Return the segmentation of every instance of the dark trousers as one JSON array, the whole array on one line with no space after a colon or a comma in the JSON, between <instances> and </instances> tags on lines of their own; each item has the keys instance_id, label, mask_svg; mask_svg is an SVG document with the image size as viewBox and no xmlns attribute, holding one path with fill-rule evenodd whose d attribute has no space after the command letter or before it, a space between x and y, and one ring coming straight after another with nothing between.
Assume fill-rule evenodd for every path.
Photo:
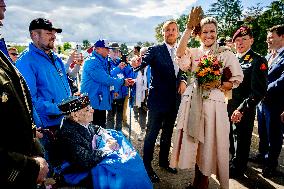
<instances>
[{"instance_id":1,"label":"dark trousers","mask_svg":"<svg viewBox=\"0 0 284 189\"><path fill-rule=\"evenodd\" d=\"M270 117L269 112L266 105L262 102L260 102L257 107L257 116L258 124L259 142L259 154L263 157L264 157L268 154L269 148L269 123Z\"/></svg>"},{"instance_id":2,"label":"dark trousers","mask_svg":"<svg viewBox=\"0 0 284 189\"><path fill-rule=\"evenodd\" d=\"M151 161L153 160L153 156L155 144L156 139L159 133L160 129L162 129L160 145L159 162L160 165L164 166L168 166L169 164L168 158L170 149L171 143L172 134L176 117L176 113L175 111L171 112L161 112L151 111L150 109L149 114L148 123L144 142L143 157L144 164L147 170L151 169Z\"/></svg>"},{"instance_id":3,"label":"dark trousers","mask_svg":"<svg viewBox=\"0 0 284 189\"><path fill-rule=\"evenodd\" d=\"M270 145L268 155L267 167L268 166L272 168L276 168L278 165L278 159L282 148L283 140L283 124L281 121L280 116L282 112L283 111L278 111L272 108L269 108L270 114L270 122L269 133Z\"/></svg>"},{"instance_id":4,"label":"dark trousers","mask_svg":"<svg viewBox=\"0 0 284 189\"><path fill-rule=\"evenodd\" d=\"M98 125L104 128L106 128L106 110L102 110L94 109L93 118L93 123L94 125Z\"/></svg>"},{"instance_id":5,"label":"dark trousers","mask_svg":"<svg viewBox=\"0 0 284 189\"><path fill-rule=\"evenodd\" d=\"M145 103L144 104L142 103L141 107L134 106L133 108L134 112L134 117L139 123L141 130L145 130L146 126L146 121L148 109L147 111Z\"/></svg>"},{"instance_id":6,"label":"dark trousers","mask_svg":"<svg viewBox=\"0 0 284 189\"><path fill-rule=\"evenodd\" d=\"M107 116L107 128L112 129L116 129L114 130L120 131L122 130L122 126L123 112L123 107L125 98L120 98L122 99L115 99L112 104L112 109L108 111Z\"/></svg>"},{"instance_id":7,"label":"dark trousers","mask_svg":"<svg viewBox=\"0 0 284 189\"><path fill-rule=\"evenodd\" d=\"M250 149L252 134L254 124L255 116L255 109L250 111L245 112L240 122L239 123L235 123L236 127L236 131L237 143L236 154L232 162L235 167L240 171L243 172L246 170Z\"/></svg>"}]
</instances>

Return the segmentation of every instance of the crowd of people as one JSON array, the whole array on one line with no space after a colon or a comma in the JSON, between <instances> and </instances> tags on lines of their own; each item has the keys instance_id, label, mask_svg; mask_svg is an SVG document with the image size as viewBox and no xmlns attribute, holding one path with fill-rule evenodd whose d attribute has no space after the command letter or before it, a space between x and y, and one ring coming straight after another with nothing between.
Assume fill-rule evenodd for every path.
<instances>
[{"instance_id":1,"label":"crowd of people","mask_svg":"<svg viewBox=\"0 0 284 189\"><path fill-rule=\"evenodd\" d=\"M0 137L0 186L4 188L33 188L44 187L47 178L60 178L57 182L72 185L82 185L87 188L153 188L153 183L160 182L160 178L152 164L156 141L160 139L158 163L159 167L171 174L177 174L179 169L195 169L194 181L186 188L207 189L209 184L209 177L213 174L217 176L221 188L229 189L229 178L242 178L246 172L248 161L252 160L263 165L262 173L264 177L271 177L276 175L279 157L283 142L284 103L281 99L284 92L284 25L274 26L268 30L267 39L269 53L265 58L251 49L254 39L252 30L244 25L238 28L233 35L217 41L218 22L212 17L203 17L202 7L195 7L190 12L185 30L179 41L179 24L173 20L166 21L162 28L164 43L148 47L134 46L132 58L120 52L119 44L115 42L110 43L104 39L98 39L85 59L80 52L74 50L66 62L62 60L55 50L56 33L64 32L61 28L55 27L51 21L44 18L36 18L30 22L29 33L32 41L20 55L16 47L6 47L3 37L0 42L0 114L3 125ZM142 158L121 132L126 123L126 110L128 105L133 108L135 120L139 123L141 130L138 140L144 141ZM249 158L252 134L256 114L258 122L259 142L259 155ZM190 37L197 37L202 45L198 48L187 47ZM6 7L4 0L0 0L0 20L3 20ZM172 135L175 127L177 132ZM204 79L209 74L208 81ZM201 70L202 65L207 68Z\"/></svg>"}]
</instances>

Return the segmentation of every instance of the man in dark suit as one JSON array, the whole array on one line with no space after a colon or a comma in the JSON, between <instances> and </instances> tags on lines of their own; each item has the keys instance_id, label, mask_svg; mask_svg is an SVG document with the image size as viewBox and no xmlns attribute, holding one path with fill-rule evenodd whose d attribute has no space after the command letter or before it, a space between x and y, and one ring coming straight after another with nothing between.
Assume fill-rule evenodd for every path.
<instances>
[{"instance_id":1,"label":"man in dark suit","mask_svg":"<svg viewBox=\"0 0 284 189\"><path fill-rule=\"evenodd\" d=\"M246 26L241 26L235 33L233 37L233 41L236 46L237 54L244 76L243 82L239 86L238 88L233 89L233 94L232 98L228 104L228 111L229 115L232 115L232 120L236 126L236 130L237 144L236 151L231 161L230 170L230 178L234 177L243 176L246 170L250 149L251 140L256 110L256 106L261 100L264 96L266 92L267 86L267 74L268 68L266 59L258 54L251 50L251 46L253 43L253 38L251 30Z\"/></svg>"},{"instance_id":2,"label":"man in dark suit","mask_svg":"<svg viewBox=\"0 0 284 189\"><path fill-rule=\"evenodd\" d=\"M181 93L186 89L186 82L181 82L181 72L176 63L175 65L174 59L176 47L176 42L178 35L178 24L174 21L167 21L163 26L163 31L164 42L163 44L150 47L144 56L143 55L141 66L137 70L141 69L147 65L151 65L151 86L149 92L148 102L149 114L148 123L144 145L144 153L143 160L149 176L153 182L158 182L159 178L154 171L151 165L156 139L159 133L160 129L162 129L160 144L159 162L159 166L172 173L177 173L177 170L169 167L168 157L171 144L171 139L180 99L178 92Z\"/></svg>"},{"instance_id":3,"label":"man in dark suit","mask_svg":"<svg viewBox=\"0 0 284 189\"><path fill-rule=\"evenodd\" d=\"M1 46L0 51L0 118L1 122L0 141L0 188L10 189L19 188L28 188L32 189L37 188L37 184L43 183L49 170L46 160L41 157L42 153L35 148L36 141L35 137L36 133L36 129L33 120L33 108L30 94L27 86L23 78L4 54L7 50L5 46ZM0 0L0 20L4 19L5 5L5 1ZM1 44L5 44L3 39L1 39Z\"/></svg>"},{"instance_id":4,"label":"man in dark suit","mask_svg":"<svg viewBox=\"0 0 284 189\"><path fill-rule=\"evenodd\" d=\"M267 37L268 48L272 50L272 53L269 58L270 66L268 72L268 86L267 93L264 100L264 103L267 107L270 115L269 128L269 145L268 158L266 161L265 167L262 172L263 176L268 177L275 175L275 172L278 165L278 158L280 154L282 148L283 140L283 124L280 117L281 114L284 110L284 104L283 100L284 92L284 25L278 25L269 29Z\"/></svg>"}]
</instances>

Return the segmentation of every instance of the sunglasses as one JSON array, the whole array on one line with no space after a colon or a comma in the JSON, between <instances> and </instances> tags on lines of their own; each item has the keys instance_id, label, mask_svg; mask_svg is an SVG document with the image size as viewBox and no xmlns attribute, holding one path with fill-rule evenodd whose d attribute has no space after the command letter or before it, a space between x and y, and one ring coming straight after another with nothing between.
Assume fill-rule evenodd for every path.
<instances>
[{"instance_id":1,"label":"sunglasses","mask_svg":"<svg viewBox=\"0 0 284 189\"><path fill-rule=\"evenodd\" d=\"M18 56L18 53L9 53L13 56Z\"/></svg>"}]
</instances>

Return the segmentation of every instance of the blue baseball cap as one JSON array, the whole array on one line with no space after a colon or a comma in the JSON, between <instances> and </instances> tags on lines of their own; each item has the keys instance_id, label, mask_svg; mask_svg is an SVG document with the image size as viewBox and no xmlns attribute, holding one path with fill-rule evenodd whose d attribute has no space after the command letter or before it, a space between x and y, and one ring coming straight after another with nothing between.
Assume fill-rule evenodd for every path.
<instances>
[{"instance_id":1,"label":"blue baseball cap","mask_svg":"<svg viewBox=\"0 0 284 189\"><path fill-rule=\"evenodd\" d=\"M94 46L97 48L105 48L112 49L114 48L109 46L109 42L107 40L103 39L99 39L99 40L95 42Z\"/></svg>"}]
</instances>

